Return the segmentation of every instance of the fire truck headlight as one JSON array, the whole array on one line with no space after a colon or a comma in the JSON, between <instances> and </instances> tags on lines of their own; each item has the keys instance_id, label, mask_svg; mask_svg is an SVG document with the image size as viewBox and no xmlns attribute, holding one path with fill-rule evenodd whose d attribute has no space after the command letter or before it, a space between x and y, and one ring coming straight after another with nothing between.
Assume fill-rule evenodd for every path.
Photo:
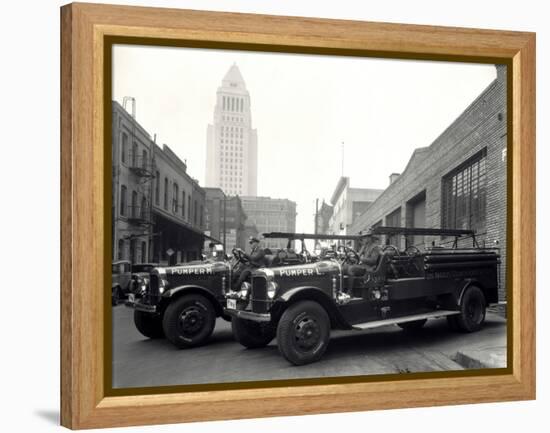
<instances>
[{"instance_id":1,"label":"fire truck headlight","mask_svg":"<svg viewBox=\"0 0 550 433\"><path fill-rule=\"evenodd\" d=\"M275 295L276 289L277 291L278 286L276 282L270 281L267 286L267 294L269 298L269 299L273 299Z\"/></svg>"},{"instance_id":2,"label":"fire truck headlight","mask_svg":"<svg viewBox=\"0 0 550 433\"><path fill-rule=\"evenodd\" d=\"M246 299L250 290L251 286L252 285L248 282L243 282L241 286L239 293L238 291L238 296L242 299Z\"/></svg>"}]
</instances>

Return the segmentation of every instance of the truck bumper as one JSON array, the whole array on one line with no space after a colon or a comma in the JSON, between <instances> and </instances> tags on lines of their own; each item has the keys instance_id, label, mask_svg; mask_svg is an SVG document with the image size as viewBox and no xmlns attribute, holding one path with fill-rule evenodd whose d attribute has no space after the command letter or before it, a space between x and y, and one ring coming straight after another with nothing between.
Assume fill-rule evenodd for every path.
<instances>
[{"instance_id":1,"label":"truck bumper","mask_svg":"<svg viewBox=\"0 0 550 433\"><path fill-rule=\"evenodd\" d=\"M224 308L224 313L229 316L252 321L257 322L271 322L271 313L255 313L250 311L244 310L240 310L228 308Z\"/></svg>"},{"instance_id":2,"label":"truck bumper","mask_svg":"<svg viewBox=\"0 0 550 433\"><path fill-rule=\"evenodd\" d=\"M146 304L142 303L138 300L134 299L134 297L130 295L128 300L124 303L127 307L135 309L135 310L150 313L156 313L157 311L157 306L155 305Z\"/></svg>"}]
</instances>

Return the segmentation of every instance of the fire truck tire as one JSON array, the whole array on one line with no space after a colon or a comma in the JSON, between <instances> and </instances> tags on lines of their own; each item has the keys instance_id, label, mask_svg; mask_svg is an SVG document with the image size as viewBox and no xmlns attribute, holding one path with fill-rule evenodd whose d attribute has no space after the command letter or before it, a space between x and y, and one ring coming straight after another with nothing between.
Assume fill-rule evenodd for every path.
<instances>
[{"instance_id":1,"label":"fire truck tire","mask_svg":"<svg viewBox=\"0 0 550 433\"><path fill-rule=\"evenodd\" d=\"M271 324L255 322L248 320L237 318L236 317L231 319L232 332L236 341L245 347L250 349L266 347L275 337L276 329Z\"/></svg>"},{"instance_id":2,"label":"fire truck tire","mask_svg":"<svg viewBox=\"0 0 550 433\"><path fill-rule=\"evenodd\" d=\"M209 300L203 296L198 294L188 294L176 299L167 307L163 317L163 327L164 333L167 339L178 348L188 348L200 346L208 340L214 329L216 318L215 309Z\"/></svg>"},{"instance_id":3,"label":"fire truck tire","mask_svg":"<svg viewBox=\"0 0 550 433\"><path fill-rule=\"evenodd\" d=\"M159 338L163 338L164 334L162 326L162 321L160 317L152 314L140 311L134 310L134 323L137 329L140 333L146 337L153 339Z\"/></svg>"},{"instance_id":4,"label":"fire truck tire","mask_svg":"<svg viewBox=\"0 0 550 433\"><path fill-rule=\"evenodd\" d=\"M464 292L460 308L460 314L456 316L457 324L459 329L464 332L474 332L479 330L483 325L485 319L486 309L486 302L484 294L478 286L470 286Z\"/></svg>"},{"instance_id":5,"label":"fire truck tire","mask_svg":"<svg viewBox=\"0 0 550 433\"><path fill-rule=\"evenodd\" d=\"M330 336L330 320L328 315L324 308L316 302L312 301L299 301L286 309L282 315L277 328L277 342L280 353L291 363L295 365L302 365L314 362L320 359L324 353L328 345Z\"/></svg>"},{"instance_id":6,"label":"fire truck tire","mask_svg":"<svg viewBox=\"0 0 550 433\"><path fill-rule=\"evenodd\" d=\"M405 331L413 332L419 330L424 326L427 321L427 319L419 319L421 320L417 320L408 322L399 323L398 326Z\"/></svg>"}]
</instances>

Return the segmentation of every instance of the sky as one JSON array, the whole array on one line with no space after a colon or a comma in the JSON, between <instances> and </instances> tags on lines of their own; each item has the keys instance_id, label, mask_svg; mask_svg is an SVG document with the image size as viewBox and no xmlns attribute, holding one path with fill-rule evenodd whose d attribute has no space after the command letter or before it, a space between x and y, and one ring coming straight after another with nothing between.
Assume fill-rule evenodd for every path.
<instances>
[{"instance_id":1,"label":"sky","mask_svg":"<svg viewBox=\"0 0 550 433\"><path fill-rule=\"evenodd\" d=\"M206 133L208 124L212 123L217 90L224 75L234 62L238 65L251 97L252 124L258 134L258 195L290 199L297 203L297 232L312 232L316 198L329 202L340 175L350 176L350 186L360 188L387 188L390 173L402 173L415 148L430 145L496 77L495 65L290 54L247 52L241 51L118 45L113 48L113 99L121 103L124 95L136 98L136 119L161 144L167 144L182 160L186 160L188 173L205 186Z\"/></svg>"}]
</instances>

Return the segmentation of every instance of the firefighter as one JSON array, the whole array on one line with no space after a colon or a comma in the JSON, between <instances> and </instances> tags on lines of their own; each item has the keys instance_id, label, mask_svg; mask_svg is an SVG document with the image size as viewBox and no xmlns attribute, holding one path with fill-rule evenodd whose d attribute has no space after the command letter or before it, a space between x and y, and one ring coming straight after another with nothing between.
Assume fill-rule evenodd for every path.
<instances>
[{"instance_id":1,"label":"firefighter","mask_svg":"<svg viewBox=\"0 0 550 433\"><path fill-rule=\"evenodd\" d=\"M361 263L350 265L348 269L349 277L349 289L353 288L353 284L356 278L363 277L368 273L375 272L382 254L382 250L379 244L379 238L373 235L369 235L363 238L361 248L358 254L360 262Z\"/></svg>"},{"instance_id":2,"label":"firefighter","mask_svg":"<svg viewBox=\"0 0 550 433\"><path fill-rule=\"evenodd\" d=\"M250 278L252 271L265 265L265 252L263 248L260 248L260 242L258 238L251 236L249 239L249 243L251 247L250 255L239 249L242 256L248 261L244 263L240 273L234 286L236 290L240 290L240 288L243 282Z\"/></svg>"}]
</instances>

